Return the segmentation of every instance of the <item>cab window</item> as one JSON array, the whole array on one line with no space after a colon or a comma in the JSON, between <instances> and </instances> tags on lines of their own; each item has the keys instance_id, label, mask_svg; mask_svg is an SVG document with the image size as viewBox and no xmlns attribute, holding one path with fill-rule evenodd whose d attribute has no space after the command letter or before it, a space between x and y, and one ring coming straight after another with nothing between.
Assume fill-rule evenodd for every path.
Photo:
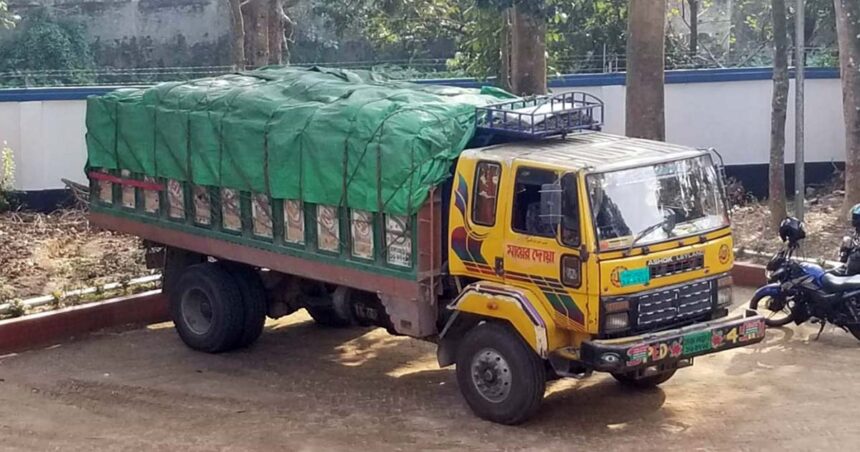
<instances>
[{"instance_id":1,"label":"cab window","mask_svg":"<svg viewBox=\"0 0 860 452\"><path fill-rule=\"evenodd\" d=\"M500 178L501 168L499 164L491 162L481 162L477 165L472 214L472 221L476 224L486 226L495 226L499 182Z\"/></svg>"},{"instance_id":2,"label":"cab window","mask_svg":"<svg viewBox=\"0 0 860 452\"><path fill-rule=\"evenodd\" d=\"M550 223L543 221L540 216L541 202L541 190L543 185L556 183L557 177L555 171L529 168L520 168L517 172L515 182L514 196L512 208L512 229L517 232L530 235L545 237L556 237L556 232Z\"/></svg>"},{"instance_id":3,"label":"cab window","mask_svg":"<svg viewBox=\"0 0 860 452\"><path fill-rule=\"evenodd\" d=\"M579 203L577 182L575 174L566 174L562 179L562 228L561 239L563 244L573 247L580 246L581 242L581 230L579 210Z\"/></svg>"}]
</instances>

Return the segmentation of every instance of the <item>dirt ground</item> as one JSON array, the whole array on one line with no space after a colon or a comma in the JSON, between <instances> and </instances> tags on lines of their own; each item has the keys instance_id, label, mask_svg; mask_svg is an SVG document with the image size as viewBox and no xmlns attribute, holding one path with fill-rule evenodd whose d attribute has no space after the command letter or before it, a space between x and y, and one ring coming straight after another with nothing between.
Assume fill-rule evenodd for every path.
<instances>
[{"instance_id":1,"label":"dirt ground","mask_svg":"<svg viewBox=\"0 0 860 452\"><path fill-rule=\"evenodd\" d=\"M22 212L0 214L0 291L0 301L26 298L98 285L146 275L151 272L145 268L142 251L136 238L108 232L98 232L90 229L84 212L72 210L54 212L48 215Z\"/></svg>"},{"instance_id":2,"label":"dirt ground","mask_svg":"<svg viewBox=\"0 0 860 452\"><path fill-rule=\"evenodd\" d=\"M808 237L802 242L799 251L801 256L815 259L838 260L838 252L842 237L853 232L848 216L843 210L844 191L825 188L809 192L804 221ZM733 234L736 248L771 254L783 248L783 244L777 234L770 226L770 212L766 201L751 200L748 204L734 207L732 215ZM754 259L739 252L740 259ZM790 215L793 208L793 200L789 200Z\"/></svg>"},{"instance_id":3,"label":"dirt ground","mask_svg":"<svg viewBox=\"0 0 860 452\"><path fill-rule=\"evenodd\" d=\"M602 374L583 381L565 380L551 384L539 417L521 427L502 427L473 417L460 399L452 369L437 369L432 344L390 336L378 329L325 330L315 326L303 313L270 323L260 342L247 351L210 356L184 348L168 323L134 331L107 332L52 348L0 358L0 450L124 450L133 449L188 450L437 450L461 448L476 450L528 449L535 450L747 450L772 449L813 450L855 450L860 437L856 421L860 412L855 395L859 390L860 343L846 333L829 329L815 342L813 326L770 331L763 344L704 357L657 390L638 392L624 389ZM738 305L751 296L748 290L736 291Z\"/></svg>"}]
</instances>

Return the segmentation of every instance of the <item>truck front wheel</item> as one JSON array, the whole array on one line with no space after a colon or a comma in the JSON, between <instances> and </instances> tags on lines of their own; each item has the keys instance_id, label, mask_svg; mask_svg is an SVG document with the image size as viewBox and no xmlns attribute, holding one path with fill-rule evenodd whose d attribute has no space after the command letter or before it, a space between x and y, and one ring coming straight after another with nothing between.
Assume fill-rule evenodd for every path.
<instances>
[{"instance_id":1,"label":"truck front wheel","mask_svg":"<svg viewBox=\"0 0 860 452\"><path fill-rule=\"evenodd\" d=\"M544 396L546 381L545 367L543 361L516 333L501 325L487 322L477 326L467 333L458 347L456 363L456 371L459 388L468 405L477 416L489 421L510 425L519 424L527 420L536 413Z\"/></svg>"},{"instance_id":2,"label":"truck front wheel","mask_svg":"<svg viewBox=\"0 0 860 452\"><path fill-rule=\"evenodd\" d=\"M613 373L612 375L621 385L638 389L650 389L658 386L672 378L676 374L676 369L645 377L637 378L635 376L628 374Z\"/></svg>"},{"instance_id":3,"label":"truck front wheel","mask_svg":"<svg viewBox=\"0 0 860 452\"><path fill-rule=\"evenodd\" d=\"M212 353L222 352L235 348L242 336L244 324L244 310L241 293L234 280L224 269L213 263L204 263L188 267L183 273L169 293L171 315L180 338L192 349Z\"/></svg>"}]
</instances>

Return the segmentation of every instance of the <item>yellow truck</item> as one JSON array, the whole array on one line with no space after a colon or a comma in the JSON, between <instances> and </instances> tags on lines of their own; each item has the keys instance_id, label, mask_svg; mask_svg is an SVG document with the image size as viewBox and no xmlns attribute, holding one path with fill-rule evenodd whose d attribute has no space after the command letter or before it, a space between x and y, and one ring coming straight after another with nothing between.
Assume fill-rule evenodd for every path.
<instances>
[{"instance_id":1,"label":"yellow truck","mask_svg":"<svg viewBox=\"0 0 860 452\"><path fill-rule=\"evenodd\" d=\"M368 80L363 74L336 71L270 69L226 78L119 93L90 99L87 123L90 148L91 222L98 227L141 236L148 245L148 263L163 268L164 284L179 337L190 347L207 352L224 352L251 345L263 331L266 317L277 318L305 308L317 323L330 327L371 326L437 343L439 366L456 365L457 382L467 404L479 417L503 424L519 424L537 412L548 380L608 372L623 385L644 388L660 385L698 356L757 343L764 338L764 320L753 313L727 318L732 302L732 238L720 167L710 151L602 133L603 103L584 92L532 99L499 99L495 92L477 94L463 90ZM235 100L273 86L292 96L266 108L266 101L245 109ZM384 121L363 128L357 125L368 118L358 111L384 111ZM411 148L396 145L400 136L380 137L386 127L402 135ZM361 98L361 109L329 104ZM344 109L355 113L347 127L337 120ZM251 119L259 112L267 120L256 130ZM258 142L242 127L265 133ZM322 156L333 147L341 157Z\"/></svg>"}]
</instances>

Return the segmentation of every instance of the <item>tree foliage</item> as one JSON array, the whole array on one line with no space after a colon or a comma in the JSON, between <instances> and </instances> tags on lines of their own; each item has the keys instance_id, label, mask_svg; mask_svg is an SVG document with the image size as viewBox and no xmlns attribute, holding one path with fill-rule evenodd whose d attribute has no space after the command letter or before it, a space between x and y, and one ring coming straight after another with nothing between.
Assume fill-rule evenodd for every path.
<instances>
[{"instance_id":1,"label":"tree foliage","mask_svg":"<svg viewBox=\"0 0 860 452\"><path fill-rule=\"evenodd\" d=\"M329 25L343 38L358 35L368 40L379 52L380 58L393 58L404 55L410 58L431 58L440 54L456 53L449 63L451 69L480 77L498 75L500 68L500 43L504 25L502 11L513 5L531 15L544 18L547 22L547 50L550 69L558 72L576 70L601 64L604 49L611 54L624 54L626 23L626 0L343 0L319 0L315 12L326 19ZM591 55L591 59L581 57Z\"/></svg>"},{"instance_id":2,"label":"tree foliage","mask_svg":"<svg viewBox=\"0 0 860 452\"><path fill-rule=\"evenodd\" d=\"M10 83L14 85L38 84L42 85L63 84L78 84L91 81L93 74L86 72L95 66L93 56L86 35L84 27L71 21L55 18L43 11L35 11L22 21L19 30L9 39L0 44L0 72L13 73L17 72L21 73L20 77Z\"/></svg>"},{"instance_id":3,"label":"tree foliage","mask_svg":"<svg viewBox=\"0 0 860 452\"><path fill-rule=\"evenodd\" d=\"M13 28L18 21L21 20L19 16L9 11L6 1L0 0L0 29L5 28Z\"/></svg>"}]
</instances>

